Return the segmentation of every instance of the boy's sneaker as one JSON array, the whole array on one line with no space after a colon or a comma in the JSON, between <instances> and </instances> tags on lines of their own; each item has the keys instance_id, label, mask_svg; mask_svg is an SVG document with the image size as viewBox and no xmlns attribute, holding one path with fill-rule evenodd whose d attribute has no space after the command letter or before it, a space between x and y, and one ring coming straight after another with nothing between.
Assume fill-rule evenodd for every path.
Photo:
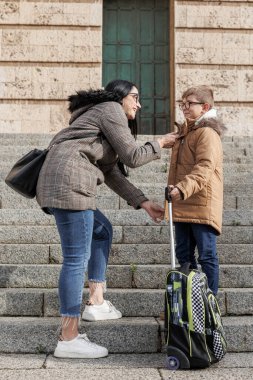
<instances>
[{"instance_id":1,"label":"boy's sneaker","mask_svg":"<svg viewBox=\"0 0 253 380\"><path fill-rule=\"evenodd\" d=\"M88 321L111 320L114 319L118 319L122 317L122 313L114 307L110 301L108 301L104 300L103 304L99 305L86 305L84 311L82 315L82 319Z\"/></svg>"},{"instance_id":2,"label":"boy's sneaker","mask_svg":"<svg viewBox=\"0 0 253 380\"><path fill-rule=\"evenodd\" d=\"M68 341L59 341L56 348L54 352L54 356L60 358L99 358L107 356L108 352L107 348L103 347L91 342L88 338L86 334L80 334L72 340Z\"/></svg>"}]
</instances>

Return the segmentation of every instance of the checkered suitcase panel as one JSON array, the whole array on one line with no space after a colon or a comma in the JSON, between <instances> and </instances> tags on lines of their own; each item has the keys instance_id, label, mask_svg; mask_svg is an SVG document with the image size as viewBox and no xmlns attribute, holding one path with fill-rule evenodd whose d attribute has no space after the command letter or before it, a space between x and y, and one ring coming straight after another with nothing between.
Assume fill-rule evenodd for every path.
<instances>
[{"instance_id":1,"label":"checkered suitcase panel","mask_svg":"<svg viewBox=\"0 0 253 380\"><path fill-rule=\"evenodd\" d=\"M203 301L201 291L201 276L200 274L196 272L193 277L192 280L192 290L191 294L192 310L192 314L194 330L195 332L204 333L205 329L205 313Z\"/></svg>"},{"instance_id":2,"label":"checkered suitcase panel","mask_svg":"<svg viewBox=\"0 0 253 380\"><path fill-rule=\"evenodd\" d=\"M221 318L220 311L218 306L217 301L212 293L208 296L209 303L209 307L210 311L213 321L214 326L213 333L213 350L215 357L219 360L220 360L225 356L227 348L224 331Z\"/></svg>"}]
</instances>

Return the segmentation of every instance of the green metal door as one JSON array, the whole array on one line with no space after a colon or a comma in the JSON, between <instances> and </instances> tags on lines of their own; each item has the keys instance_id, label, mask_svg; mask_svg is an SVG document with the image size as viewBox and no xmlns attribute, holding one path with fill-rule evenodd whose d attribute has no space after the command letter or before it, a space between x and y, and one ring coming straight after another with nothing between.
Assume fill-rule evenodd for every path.
<instances>
[{"instance_id":1,"label":"green metal door","mask_svg":"<svg viewBox=\"0 0 253 380\"><path fill-rule=\"evenodd\" d=\"M124 79L129 80L136 84L139 90L140 94L142 108L139 114L138 129L138 134L163 134L169 131L169 9L168 0L104 0L103 25L103 85L114 79Z\"/></svg>"}]
</instances>

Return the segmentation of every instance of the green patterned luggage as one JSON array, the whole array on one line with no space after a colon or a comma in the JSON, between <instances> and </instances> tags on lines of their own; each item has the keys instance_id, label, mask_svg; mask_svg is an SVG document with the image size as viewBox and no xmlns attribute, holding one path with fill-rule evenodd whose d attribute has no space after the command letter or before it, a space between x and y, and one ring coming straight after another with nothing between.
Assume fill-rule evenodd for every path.
<instances>
[{"instance_id":1,"label":"green patterned luggage","mask_svg":"<svg viewBox=\"0 0 253 380\"><path fill-rule=\"evenodd\" d=\"M175 255L173 231L172 218L172 206L171 199L167 189L166 194L166 198L169 208L169 214L171 245L171 263L172 269L168 272L166 284L165 299L165 317L164 328L165 334L167 355L166 360L166 366L170 369L174 369L205 368L222 359L226 353L227 347L220 311L217 300L212 292L208 287L208 283L206 275L200 270L191 270L189 263L178 269L176 269L175 263Z\"/></svg>"}]
</instances>

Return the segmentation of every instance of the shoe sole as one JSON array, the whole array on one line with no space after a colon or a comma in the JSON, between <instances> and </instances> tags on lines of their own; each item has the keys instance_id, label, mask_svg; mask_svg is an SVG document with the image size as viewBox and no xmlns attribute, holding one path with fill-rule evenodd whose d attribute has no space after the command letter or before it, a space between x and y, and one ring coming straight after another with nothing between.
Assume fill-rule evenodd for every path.
<instances>
[{"instance_id":1,"label":"shoe sole","mask_svg":"<svg viewBox=\"0 0 253 380\"><path fill-rule=\"evenodd\" d=\"M103 354L93 355L72 352L68 352L57 350L55 350L54 355L54 357L59 358L64 358L81 359L96 359L108 356L108 352Z\"/></svg>"},{"instance_id":2,"label":"shoe sole","mask_svg":"<svg viewBox=\"0 0 253 380\"><path fill-rule=\"evenodd\" d=\"M83 313L82 318L83 320L88 321L96 321L109 320L118 319L122 318L122 314L115 316L115 314L111 316L109 315L104 316L106 315L95 316L91 314L87 313Z\"/></svg>"}]
</instances>

